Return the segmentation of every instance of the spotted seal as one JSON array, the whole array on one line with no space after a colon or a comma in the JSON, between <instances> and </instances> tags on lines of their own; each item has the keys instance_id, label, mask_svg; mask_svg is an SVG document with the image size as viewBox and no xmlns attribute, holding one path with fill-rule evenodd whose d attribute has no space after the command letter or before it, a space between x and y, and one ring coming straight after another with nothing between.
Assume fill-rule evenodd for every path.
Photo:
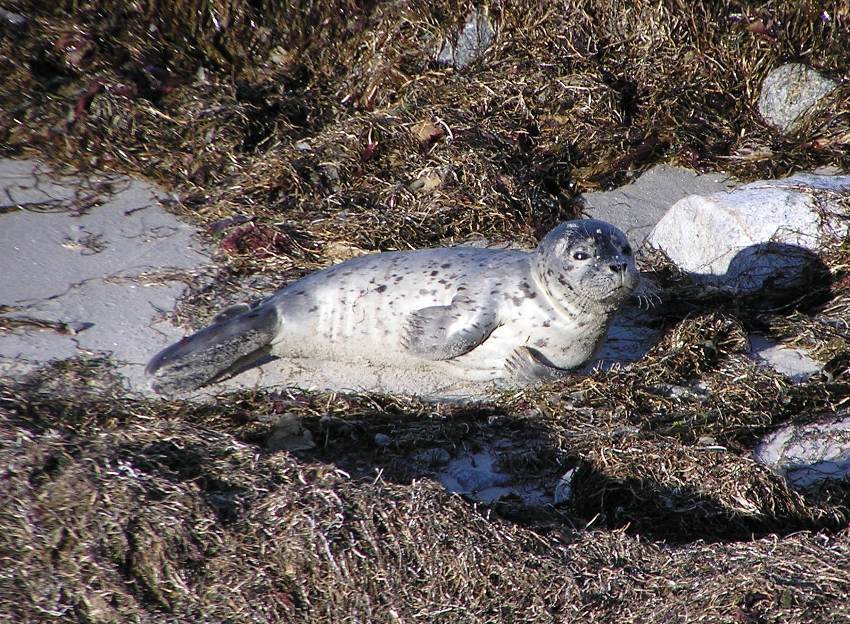
<instances>
[{"instance_id":1,"label":"spotted seal","mask_svg":"<svg viewBox=\"0 0 850 624\"><path fill-rule=\"evenodd\" d=\"M235 306L224 311L207 327L156 354L146 369L155 391L166 394L198 388L240 368L241 363L269 354L291 358L306 357L341 362L363 359L392 366L405 361L428 362L463 380L505 380L522 383L552 378L587 361L603 338L613 314L639 281L628 239L618 228L597 220L584 219L565 222L552 229L533 252L464 247L381 253L354 258L302 278L253 306Z\"/></svg>"}]
</instances>

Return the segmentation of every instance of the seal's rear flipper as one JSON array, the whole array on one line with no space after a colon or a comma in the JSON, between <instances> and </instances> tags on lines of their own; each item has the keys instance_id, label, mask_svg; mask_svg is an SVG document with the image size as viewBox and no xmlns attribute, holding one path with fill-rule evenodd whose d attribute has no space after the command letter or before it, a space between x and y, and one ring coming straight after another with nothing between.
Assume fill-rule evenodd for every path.
<instances>
[{"instance_id":1,"label":"seal's rear flipper","mask_svg":"<svg viewBox=\"0 0 850 624\"><path fill-rule=\"evenodd\" d=\"M257 360L267 354L269 346L279 330L279 322L276 308L271 305L262 305L256 308L231 317L219 318L211 325L187 337L163 350L150 361L145 371L148 376L152 377L151 386L158 394L171 394L196 389L231 370L237 365L244 369L244 362Z\"/></svg>"}]
</instances>

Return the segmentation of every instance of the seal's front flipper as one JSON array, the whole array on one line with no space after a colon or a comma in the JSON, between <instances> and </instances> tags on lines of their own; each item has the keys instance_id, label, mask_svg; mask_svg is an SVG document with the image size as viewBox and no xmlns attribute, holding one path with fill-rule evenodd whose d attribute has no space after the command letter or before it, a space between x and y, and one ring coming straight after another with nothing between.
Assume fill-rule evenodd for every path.
<instances>
[{"instance_id":1,"label":"seal's front flipper","mask_svg":"<svg viewBox=\"0 0 850 624\"><path fill-rule=\"evenodd\" d=\"M160 394L170 394L196 389L255 356L261 357L279 331L279 322L277 310L273 305L262 305L256 308L224 318L217 317L213 324L163 350L152 359L146 368L145 373L152 378L151 387Z\"/></svg>"},{"instance_id":2,"label":"seal's front flipper","mask_svg":"<svg viewBox=\"0 0 850 624\"><path fill-rule=\"evenodd\" d=\"M539 353L525 346L516 347L506 361L505 366L508 378L524 383L533 383L543 381L553 381L565 375L568 371L552 366L544 361Z\"/></svg>"},{"instance_id":3,"label":"seal's front flipper","mask_svg":"<svg viewBox=\"0 0 850 624\"><path fill-rule=\"evenodd\" d=\"M401 339L402 345L412 353L431 360L448 360L467 353L482 343L498 325L496 314L492 311L464 296L456 296L448 306L432 306L415 311L409 315Z\"/></svg>"}]
</instances>

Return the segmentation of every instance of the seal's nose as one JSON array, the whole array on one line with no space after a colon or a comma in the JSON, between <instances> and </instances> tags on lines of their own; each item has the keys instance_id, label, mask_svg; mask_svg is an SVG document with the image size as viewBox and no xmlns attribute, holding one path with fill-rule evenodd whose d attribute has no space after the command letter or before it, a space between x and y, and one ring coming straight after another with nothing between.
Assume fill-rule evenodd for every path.
<instances>
[{"instance_id":1,"label":"seal's nose","mask_svg":"<svg viewBox=\"0 0 850 624\"><path fill-rule=\"evenodd\" d=\"M622 274L626 272L628 264L624 262L616 262L618 263L613 263L609 265L609 269L614 273Z\"/></svg>"}]
</instances>

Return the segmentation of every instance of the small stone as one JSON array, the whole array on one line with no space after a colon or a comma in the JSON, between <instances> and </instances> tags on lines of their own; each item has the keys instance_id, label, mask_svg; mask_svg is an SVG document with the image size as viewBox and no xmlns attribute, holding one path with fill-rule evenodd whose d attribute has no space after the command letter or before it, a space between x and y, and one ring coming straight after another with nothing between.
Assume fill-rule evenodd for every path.
<instances>
[{"instance_id":1,"label":"small stone","mask_svg":"<svg viewBox=\"0 0 850 624\"><path fill-rule=\"evenodd\" d=\"M429 146L437 141L441 138L446 135L445 129L430 121L423 121L413 125L410 129L414 136L423 147Z\"/></svg>"},{"instance_id":2,"label":"small stone","mask_svg":"<svg viewBox=\"0 0 850 624\"><path fill-rule=\"evenodd\" d=\"M266 441L266 446L269 451L278 451L282 450L295 451L313 449L315 445L311 432L303 427L300 418L291 414L286 414L281 416Z\"/></svg>"},{"instance_id":3,"label":"small stone","mask_svg":"<svg viewBox=\"0 0 850 624\"><path fill-rule=\"evenodd\" d=\"M16 29L22 29L28 26L29 22L26 16L0 8L0 23Z\"/></svg>"},{"instance_id":4,"label":"small stone","mask_svg":"<svg viewBox=\"0 0 850 624\"><path fill-rule=\"evenodd\" d=\"M553 500L555 505L563 504L571 500L573 492L573 483L578 469L574 468L569 470L560 477L555 487Z\"/></svg>"},{"instance_id":5,"label":"small stone","mask_svg":"<svg viewBox=\"0 0 850 624\"><path fill-rule=\"evenodd\" d=\"M679 400L688 400L705 401L709 396L708 392L704 387L678 385L674 384L663 383L647 388L652 392L657 395Z\"/></svg>"},{"instance_id":6,"label":"small stone","mask_svg":"<svg viewBox=\"0 0 850 624\"><path fill-rule=\"evenodd\" d=\"M450 467L448 474L459 484L461 493L474 493L489 488L503 486L510 482L510 477L504 474L491 471L490 469L479 469L461 465Z\"/></svg>"},{"instance_id":7,"label":"small stone","mask_svg":"<svg viewBox=\"0 0 850 624\"><path fill-rule=\"evenodd\" d=\"M322 172L324 180L329 188L335 192L338 192L341 188L341 181L340 168L333 164L327 164L322 167Z\"/></svg>"},{"instance_id":8,"label":"small stone","mask_svg":"<svg viewBox=\"0 0 850 624\"><path fill-rule=\"evenodd\" d=\"M218 220L210 226L210 231L214 234L220 234L231 226L244 224L253 220L253 217L245 215L238 214Z\"/></svg>"},{"instance_id":9,"label":"small stone","mask_svg":"<svg viewBox=\"0 0 850 624\"><path fill-rule=\"evenodd\" d=\"M284 67L289 67L295 62L295 55L288 50L280 46L278 46L271 50L268 59L273 64Z\"/></svg>"},{"instance_id":10,"label":"small stone","mask_svg":"<svg viewBox=\"0 0 850 624\"><path fill-rule=\"evenodd\" d=\"M424 194L429 193L439 188L445 183L447 179L454 175L453 169L451 165L443 165L445 166L426 168L420 173L416 180L410 183L408 187L410 191L419 194Z\"/></svg>"},{"instance_id":11,"label":"small stone","mask_svg":"<svg viewBox=\"0 0 850 624\"><path fill-rule=\"evenodd\" d=\"M67 335L75 336L84 331L94 326L95 323L78 321L68 321L61 324L61 331L67 332Z\"/></svg>"},{"instance_id":12,"label":"small stone","mask_svg":"<svg viewBox=\"0 0 850 624\"><path fill-rule=\"evenodd\" d=\"M456 35L454 43L447 39L443 41L437 53L436 60L439 64L459 68L466 67L482 55L493 43L495 36L495 31L486 10L471 12L467 17L462 30Z\"/></svg>"},{"instance_id":13,"label":"small stone","mask_svg":"<svg viewBox=\"0 0 850 624\"><path fill-rule=\"evenodd\" d=\"M759 362L786 376L794 383L802 383L823 369L823 365L813 359L802 349L786 346L775 342L764 336L754 334L750 336L750 354Z\"/></svg>"},{"instance_id":14,"label":"small stone","mask_svg":"<svg viewBox=\"0 0 850 624\"><path fill-rule=\"evenodd\" d=\"M850 415L846 412L839 416L832 416L813 423L798 425L793 424L784 426L763 438L753 453L754 458L778 474L784 476L792 487L807 488L827 480L842 480L850 477Z\"/></svg>"},{"instance_id":15,"label":"small stone","mask_svg":"<svg viewBox=\"0 0 850 624\"><path fill-rule=\"evenodd\" d=\"M837 87L837 83L827 78L811 68L799 63L789 63L772 70L764 80L758 104L759 112L767 123L785 133L792 132L808 111Z\"/></svg>"},{"instance_id":16,"label":"small stone","mask_svg":"<svg viewBox=\"0 0 850 624\"><path fill-rule=\"evenodd\" d=\"M326 258L334 263L338 263L346 260L364 255L369 253L369 251L347 243L337 241L333 241L324 246L323 254Z\"/></svg>"}]
</instances>

